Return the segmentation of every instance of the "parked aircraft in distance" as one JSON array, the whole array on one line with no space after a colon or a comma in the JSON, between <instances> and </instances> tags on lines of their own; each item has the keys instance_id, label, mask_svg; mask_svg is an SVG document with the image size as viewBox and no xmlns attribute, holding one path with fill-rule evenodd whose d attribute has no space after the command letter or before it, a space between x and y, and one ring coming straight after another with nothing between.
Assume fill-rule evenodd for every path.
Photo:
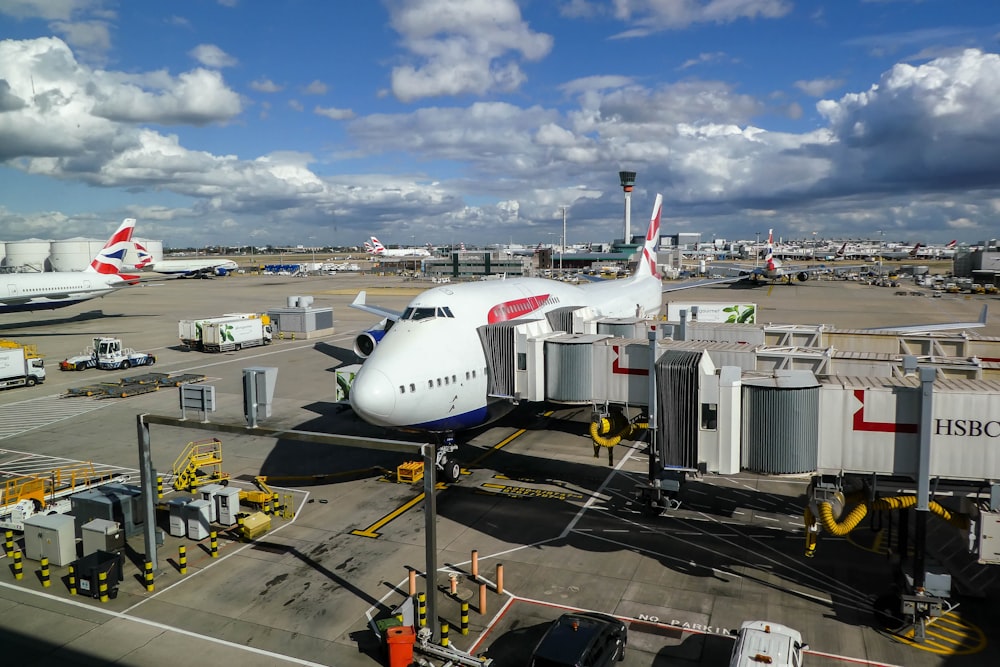
<instances>
[{"instance_id":1,"label":"parked aircraft in distance","mask_svg":"<svg viewBox=\"0 0 1000 667\"><path fill-rule=\"evenodd\" d=\"M426 248L405 248L387 249L375 236L370 236L370 242L365 242L365 250L378 257L426 257L431 254Z\"/></svg>"},{"instance_id":2,"label":"parked aircraft in distance","mask_svg":"<svg viewBox=\"0 0 1000 667\"><path fill-rule=\"evenodd\" d=\"M553 311L587 307L597 317L656 317L661 306L663 286L656 270L656 247L659 237L662 196L658 195L637 267L630 278L577 285L543 278L516 278L439 286L421 293L401 312L367 304L365 291L360 292L351 306L383 317L381 325L357 337L355 351L366 359L355 378L349 395L354 412L367 422L386 427L435 433L444 439L444 445L438 448L438 466L443 468L445 478L452 481L458 477L458 464L447 455L456 449L452 436L455 431L482 425L508 412L515 403L513 396L497 396L488 377L490 365L479 331L509 322L543 320ZM684 285L673 289L684 289L695 285Z\"/></svg>"},{"instance_id":3,"label":"parked aircraft in distance","mask_svg":"<svg viewBox=\"0 0 1000 667\"><path fill-rule=\"evenodd\" d=\"M139 276L122 274L123 258L132 246L131 239L136 221L132 218L126 218L87 268L83 271L36 273L10 273L3 276L4 287L0 287L0 312L17 312L61 308L91 299L104 296L138 281Z\"/></svg>"},{"instance_id":4,"label":"parked aircraft in distance","mask_svg":"<svg viewBox=\"0 0 1000 667\"><path fill-rule=\"evenodd\" d=\"M736 275L713 279L710 284L722 284L743 281L759 284L779 282L790 283L796 280L802 282L808 280L811 274L828 270L824 265L800 266L786 265L774 256L773 241L773 230L769 229L767 243L765 249L765 255L761 264L757 266L737 265L718 263L713 264L713 270L736 271ZM838 257L847 251L845 242L837 253Z\"/></svg>"},{"instance_id":5,"label":"parked aircraft in distance","mask_svg":"<svg viewBox=\"0 0 1000 667\"><path fill-rule=\"evenodd\" d=\"M173 275L181 277L209 277L213 275L226 275L230 272L238 269L237 263L232 260L219 258L215 259L183 259L154 261L146 248L138 243L134 243L135 249L138 258L134 265L134 269L149 271L166 275Z\"/></svg>"}]
</instances>

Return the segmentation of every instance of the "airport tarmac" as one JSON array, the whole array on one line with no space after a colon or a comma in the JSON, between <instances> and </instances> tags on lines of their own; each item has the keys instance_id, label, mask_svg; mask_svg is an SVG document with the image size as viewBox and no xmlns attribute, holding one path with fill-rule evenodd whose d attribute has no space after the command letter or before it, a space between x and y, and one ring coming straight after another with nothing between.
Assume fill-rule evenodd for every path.
<instances>
[{"instance_id":1,"label":"airport tarmac","mask_svg":"<svg viewBox=\"0 0 1000 667\"><path fill-rule=\"evenodd\" d=\"M1000 664L1000 619L995 595L966 601L936 626L930 647L914 648L873 628L871 606L890 580L890 565L870 530L848 540L823 535L815 558L805 559L801 514L807 478L770 478L747 474L699 477L685 487L681 509L661 517L644 517L630 495L647 470L643 444L616 446L612 465L602 451L596 459L587 431L590 408L524 404L503 421L470 434L458 456L468 474L437 493L438 615L449 621L453 646L495 659L494 665L523 665L548 622L567 609L589 609L618 615L631 621L626 665L727 665L732 630L745 620L764 619L795 626L809 643L808 665L866 664L923 667ZM52 587L40 586L34 561L25 561L25 579L16 582L8 567L0 570L0 652L24 665L114 664L156 667L186 662L256 665L377 665L381 659L367 629L366 615L384 613L404 599L409 568L424 571L423 486L390 482L378 469L394 469L405 458L396 454L247 435L221 435L225 471L243 488L253 476L330 475L320 483L274 482L293 498L294 518L274 519L274 530L253 544L240 543L221 533L219 558L212 559L205 543L187 542L190 570L182 577L175 568L177 537L163 544L154 592L147 591L130 564L117 596L106 603L66 593L64 568L52 567ZM36 344L47 360L48 380L41 386L0 391L0 471L85 461L130 472L138 467L136 421L139 414L179 416L176 388L124 399L62 398L71 387L126 374L105 371L59 372L58 361L83 349L94 335L118 335L126 345L158 356L153 372L202 373L218 394L214 423L243 424L241 368L252 366L279 367L274 414L267 427L413 440L363 423L333 401L334 367L353 362L352 340L376 318L346 307L359 289L369 289L368 302L400 309L425 283L385 277L345 275L304 278L245 275L220 279L153 282L68 308L42 313L5 315L0 337ZM665 300L757 302L759 323L825 323L847 328L974 320L990 296L896 296L896 290L842 282L812 282L752 289L704 288L665 295ZM334 308L335 334L312 340L278 340L269 346L216 355L181 350L176 339L178 319L281 308L290 295L313 295L314 306ZM151 426L154 466L167 470L187 443L217 435L194 429ZM480 574L495 584L497 564L504 567L504 593L488 589L485 613L478 613L479 587L468 576L475 549ZM460 635L460 599L471 602L469 635ZM981 335L1000 335L1000 312L991 312ZM447 595L451 572L457 576L457 596ZM131 538L130 547L142 551L142 538Z\"/></svg>"}]
</instances>

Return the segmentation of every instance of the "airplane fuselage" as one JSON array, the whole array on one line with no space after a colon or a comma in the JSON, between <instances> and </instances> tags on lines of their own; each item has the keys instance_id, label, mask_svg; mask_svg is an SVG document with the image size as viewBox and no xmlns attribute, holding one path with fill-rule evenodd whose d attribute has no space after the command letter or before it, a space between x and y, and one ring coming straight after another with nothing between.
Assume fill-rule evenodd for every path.
<instances>
[{"instance_id":1,"label":"airplane fuselage","mask_svg":"<svg viewBox=\"0 0 1000 667\"><path fill-rule=\"evenodd\" d=\"M353 409L366 421L382 426L437 431L453 431L481 425L503 414L512 404L502 399L490 400L485 353L478 332L480 326L504 321L541 319L550 310L567 307L590 307L601 317L655 316L661 305L661 283L657 277L647 276L578 286L548 279L522 278L443 286L427 290L412 300L402 316L384 336L356 376L350 394Z\"/></svg>"},{"instance_id":2,"label":"airplane fuselage","mask_svg":"<svg viewBox=\"0 0 1000 667\"><path fill-rule=\"evenodd\" d=\"M3 300L0 304L0 312L17 312L52 309L67 307L83 301L104 296L122 287L125 281L117 275L108 275L91 272L55 272L53 273L25 274L12 273L0 275L0 292L3 296Z\"/></svg>"}]
</instances>

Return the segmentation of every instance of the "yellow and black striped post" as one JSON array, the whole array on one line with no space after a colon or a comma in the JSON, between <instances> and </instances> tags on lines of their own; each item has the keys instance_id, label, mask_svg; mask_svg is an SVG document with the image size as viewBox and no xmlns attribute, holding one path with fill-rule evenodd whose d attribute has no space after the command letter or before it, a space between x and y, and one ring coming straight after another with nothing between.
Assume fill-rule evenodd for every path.
<instances>
[{"instance_id":1,"label":"yellow and black striped post","mask_svg":"<svg viewBox=\"0 0 1000 667\"><path fill-rule=\"evenodd\" d=\"M271 497L267 496L263 502L261 510L266 515L271 515Z\"/></svg>"},{"instance_id":2,"label":"yellow and black striped post","mask_svg":"<svg viewBox=\"0 0 1000 667\"><path fill-rule=\"evenodd\" d=\"M163 498L163 477L159 474L156 479L157 496L158 500Z\"/></svg>"},{"instance_id":3,"label":"yellow and black striped post","mask_svg":"<svg viewBox=\"0 0 1000 667\"><path fill-rule=\"evenodd\" d=\"M75 569L74 565L70 564L68 567L68 583L69 591L70 595L77 595L77 586L76 582Z\"/></svg>"},{"instance_id":4,"label":"yellow and black striped post","mask_svg":"<svg viewBox=\"0 0 1000 667\"><path fill-rule=\"evenodd\" d=\"M271 498L273 510L276 516L281 513L283 509L281 503L280 498L278 493L273 493Z\"/></svg>"},{"instance_id":5,"label":"yellow and black striped post","mask_svg":"<svg viewBox=\"0 0 1000 667\"><path fill-rule=\"evenodd\" d=\"M154 580L153 563L150 561L145 561L144 566L144 574L145 584L147 592L154 592Z\"/></svg>"},{"instance_id":6,"label":"yellow and black striped post","mask_svg":"<svg viewBox=\"0 0 1000 667\"><path fill-rule=\"evenodd\" d=\"M417 597L418 603L418 609L419 627L426 627L426 593L420 592Z\"/></svg>"},{"instance_id":7,"label":"yellow and black striped post","mask_svg":"<svg viewBox=\"0 0 1000 667\"><path fill-rule=\"evenodd\" d=\"M44 556L40 560L40 578L43 587L50 587L51 583L50 578L50 574L49 559Z\"/></svg>"},{"instance_id":8,"label":"yellow and black striped post","mask_svg":"<svg viewBox=\"0 0 1000 667\"><path fill-rule=\"evenodd\" d=\"M461 634L464 636L469 634L469 605L468 601L463 601L461 604Z\"/></svg>"},{"instance_id":9,"label":"yellow and black striped post","mask_svg":"<svg viewBox=\"0 0 1000 667\"><path fill-rule=\"evenodd\" d=\"M218 549L218 537L216 531L210 531L210 550L211 558L217 558L219 554Z\"/></svg>"},{"instance_id":10,"label":"yellow and black striped post","mask_svg":"<svg viewBox=\"0 0 1000 667\"><path fill-rule=\"evenodd\" d=\"M15 550L13 556L13 570L15 579L19 580L23 579L23 563L22 559L23 557L21 550Z\"/></svg>"},{"instance_id":11,"label":"yellow and black striped post","mask_svg":"<svg viewBox=\"0 0 1000 667\"><path fill-rule=\"evenodd\" d=\"M186 546L180 545L179 547L178 564L179 573L183 575L187 573L187 563Z\"/></svg>"},{"instance_id":12,"label":"yellow and black striped post","mask_svg":"<svg viewBox=\"0 0 1000 667\"><path fill-rule=\"evenodd\" d=\"M245 515L242 513L237 513L237 530L239 539L243 541L245 534Z\"/></svg>"},{"instance_id":13,"label":"yellow and black striped post","mask_svg":"<svg viewBox=\"0 0 1000 667\"><path fill-rule=\"evenodd\" d=\"M13 530L5 530L5 552L7 557L10 558L13 556L14 549L14 545Z\"/></svg>"},{"instance_id":14,"label":"yellow and black striped post","mask_svg":"<svg viewBox=\"0 0 1000 667\"><path fill-rule=\"evenodd\" d=\"M440 630L440 645L443 647L449 647L449 624L446 622L442 622Z\"/></svg>"},{"instance_id":15,"label":"yellow and black striped post","mask_svg":"<svg viewBox=\"0 0 1000 667\"><path fill-rule=\"evenodd\" d=\"M100 571L98 575L99 584L98 588L100 603L107 603L109 599L108 584L107 580L108 574L104 571Z\"/></svg>"}]
</instances>

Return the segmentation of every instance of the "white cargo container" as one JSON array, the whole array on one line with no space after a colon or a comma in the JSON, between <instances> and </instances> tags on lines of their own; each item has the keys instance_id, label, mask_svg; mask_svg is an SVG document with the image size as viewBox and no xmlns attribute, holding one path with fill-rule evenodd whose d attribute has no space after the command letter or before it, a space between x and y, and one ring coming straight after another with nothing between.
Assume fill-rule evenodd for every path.
<instances>
[{"instance_id":1,"label":"white cargo container","mask_svg":"<svg viewBox=\"0 0 1000 667\"><path fill-rule=\"evenodd\" d=\"M40 358L30 356L23 347L6 347L0 349L0 388L23 386L33 386L44 381L45 377L44 361Z\"/></svg>"},{"instance_id":2,"label":"white cargo container","mask_svg":"<svg viewBox=\"0 0 1000 667\"><path fill-rule=\"evenodd\" d=\"M243 348L269 344L272 339L272 334L270 324L262 319L232 319L227 321L217 322L209 322L202 327L202 349L207 352L219 352L244 349Z\"/></svg>"},{"instance_id":3,"label":"white cargo container","mask_svg":"<svg viewBox=\"0 0 1000 667\"><path fill-rule=\"evenodd\" d=\"M228 313L220 316L179 321L178 329L179 339L184 346L197 350L203 349L203 329L206 324L231 321L237 319L248 319L263 318L259 313ZM267 324L267 316L263 316Z\"/></svg>"},{"instance_id":4,"label":"white cargo container","mask_svg":"<svg viewBox=\"0 0 1000 667\"><path fill-rule=\"evenodd\" d=\"M752 303L712 302L669 302L667 306L667 321L672 322L680 322L680 310L687 310L687 320L701 322L754 324L757 305ZM693 318L692 307L698 307L697 318Z\"/></svg>"}]
</instances>

